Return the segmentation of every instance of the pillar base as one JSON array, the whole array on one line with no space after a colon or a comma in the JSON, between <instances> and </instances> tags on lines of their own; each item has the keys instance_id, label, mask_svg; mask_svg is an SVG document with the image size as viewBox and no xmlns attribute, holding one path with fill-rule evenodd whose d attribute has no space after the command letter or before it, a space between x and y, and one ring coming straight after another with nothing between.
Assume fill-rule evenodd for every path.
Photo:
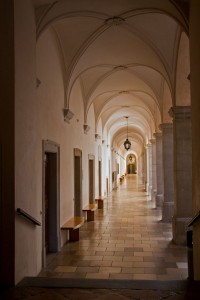
<instances>
[{"instance_id":1,"label":"pillar base","mask_svg":"<svg viewBox=\"0 0 200 300\"><path fill-rule=\"evenodd\" d=\"M161 207L163 202L163 194L157 194L156 197L156 207Z\"/></svg>"},{"instance_id":2,"label":"pillar base","mask_svg":"<svg viewBox=\"0 0 200 300\"><path fill-rule=\"evenodd\" d=\"M148 196L151 196L152 192L152 186L148 185L148 189L147 190Z\"/></svg>"},{"instance_id":3,"label":"pillar base","mask_svg":"<svg viewBox=\"0 0 200 300\"><path fill-rule=\"evenodd\" d=\"M144 178L144 176L140 176L139 174L138 179L138 183L140 184L144 184L145 183Z\"/></svg>"},{"instance_id":4,"label":"pillar base","mask_svg":"<svg viewBox=\"0 0 200 300\"><path fill-rule=\"evenodd\" d=\"M174 207L174 203L172 202L165 202L164 200L162 210L162 218L163 222L172 222L172 219Z\"/></svg>"},{"instance_id":5,"label":"pillar base","mask_svg":"<svg viewBox=\"0 0 200 300\"><path fill-rule=\"evenodd\" d=\"M191 217L184 217L180 218L173 216L172 222L173 234L173 241L178 245L185 245L186 243L186 233L189 221L191 220Z\"/></svg>"},{"instance_id":6,"label":"pillar base","mask_svg":"<svg viewBox=\"0 0 200 300\"><path fill-rule=\"evenodd\" d=\"M156 200L156 196L157 192L154 188L154 191L152 188L151 193L151 200L155 201Z\"/></svg>"}]
</instances>

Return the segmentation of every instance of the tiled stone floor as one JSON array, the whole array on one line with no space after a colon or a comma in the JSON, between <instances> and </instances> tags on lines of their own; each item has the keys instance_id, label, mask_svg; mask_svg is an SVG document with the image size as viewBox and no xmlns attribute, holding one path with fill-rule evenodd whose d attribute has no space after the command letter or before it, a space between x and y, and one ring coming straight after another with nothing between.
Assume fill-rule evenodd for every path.
<instances>
[{"instance_id":1,"label":"tiled stone floor","mask_svg":"<svg viewBox=\"0 0 200 300\"><path fill-rule=\"evenodd\" d=\"M38 275L43 277L76 278L99 279L149 280L161 280L161 281L186 279L188 277L187 266L187 247L174 245L172 241L172 228L171 224L161 222L161 209L155 209L155 203L149 199L142 187L137 184L137 175L129 175L116 191L104 201L104 208L95 212L95 222L87 222L80 228L80 241L66 244L60 253L48 257L48 266Z\"/></svg>"},{"instance_id":2,"label":"tiled stone floor","mask_svg":"<svg viewBox=\"0 0 200 300\"><path fill-rule=\"evenodd\" d=\"M177 246L172 243L172 231L171 224L162 223L160 209L155 209L154 203L148 199L141 186L137 186L137 176L129 176L125 181L105 202L104 209L96 211L95 222L85 223L81 230L79 242L67 243L59 254L49 255L47 267L41 272L37 278L29 278L20 286L0 291L0 299L5 300L83 300L97 300L160 300L164 299L173 300L193 300L199 299L200 291L200 283L181 280L187 278L187 249L182 246Z\"/></svg>"}]
</instances>

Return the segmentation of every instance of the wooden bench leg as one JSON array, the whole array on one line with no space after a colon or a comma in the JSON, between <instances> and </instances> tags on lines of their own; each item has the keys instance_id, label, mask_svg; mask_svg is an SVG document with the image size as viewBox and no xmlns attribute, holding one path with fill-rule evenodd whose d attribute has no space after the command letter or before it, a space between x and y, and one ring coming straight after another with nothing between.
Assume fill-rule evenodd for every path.
<instances>
[{"instance_id":1,"label":"wooden bench leg","mask_svg":"<svg viewBox=\"0 0 200 300\"><path fill-rule=\"evenodd\" d=\"M94 211L87 211L87 221L94 221Z\"/></svg>"},{"instance_id":2,"label":"wooden bench leg","mask_svg":"<svg viewBox=\"0 0 200 300\"><path fill-rule=\"evenodd\" d=\"M74 241L79 241L79 228L75 229L69 229L69 241L76 242Z\"/></svg>"},{"instance_id":3,"label":"wooden bench leg","mask_svg":"<svg viewBox=\"0 0 200 300\"><path fill-rule=\"evenodd\" d=\"M104 201L100 199L98 201L98 209L103 209L104 205Z\"/></svg>"}]
</instances>

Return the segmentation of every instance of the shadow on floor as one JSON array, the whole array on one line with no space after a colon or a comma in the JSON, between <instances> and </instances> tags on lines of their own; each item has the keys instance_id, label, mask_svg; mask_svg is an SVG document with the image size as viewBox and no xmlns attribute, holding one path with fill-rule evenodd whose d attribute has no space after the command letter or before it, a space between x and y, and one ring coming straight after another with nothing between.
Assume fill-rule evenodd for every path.
<instances>
[{"instance_id":1,"label":"shadow on floor","mask_svg":"<svg viewBox=\"0 0 200 300\"><path fill-rule=\"evenodd\" d=\"M62 281L58 280L54 282L50 280L46 281L38 279L35 282L32 278L23 280L18 287L1 290L0 295L1 300L61 300L95 300L93 299L102 300L125 300L129 299L136 300L160 300L164 299L173 300L195 300L200 299L200 282L195 282L187 280L185 281L158 282L154 281L109 281L96 280L84 281L71 281L67 280L64 285ZM32 282L32 286L28 286L30 282ZM83 286L83 282L85 282L85 289ZM71 286L72 287L65 287L63 286Z\"/></svg>"}]
</instances>

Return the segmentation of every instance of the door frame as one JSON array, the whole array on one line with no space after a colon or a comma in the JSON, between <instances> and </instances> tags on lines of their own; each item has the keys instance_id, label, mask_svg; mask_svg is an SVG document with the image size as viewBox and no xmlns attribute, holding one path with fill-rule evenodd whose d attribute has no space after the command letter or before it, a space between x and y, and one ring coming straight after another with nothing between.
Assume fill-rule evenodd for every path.
<instances>
[{"instance_id":1,"label":"door frame","mask_svg":"<svg viewBox=\"0 0 200 300\"><path fill-rule=\"evenodd\" d=\"M99 192L99 196L102 196L102 161L99 157L98 164L98 178Z\"/></svg>"},{"instance_id":2,"label":"door frame","mask_svg":"<svg viewBox=\"0 0 200 300\"><path fill-rule=\"evenodd\" d=\"M60 145L55 142L48 140L43 140L42 143L42 266L45 267L46 265L46 258L45 237L45 154L48 153L56 154L56 160L57 164L56 169L56 180L57 178L56 187L57 191L56 192L56 218L55 216L56 222L55 220L56 230L55 228L56 236L53 237L56 241L55 249L56 247L56 252L60 251L61 247L60 226Z\"/></svg>"},{"instance_id":3,"label":"door frame","mask_svg":"<svg viewBox=\"0 0 200 300\"><path fill-rule=\"evenodd\" d=\"M74 148L74 216L81 216L82 214L82 179L83 175L82 168L82 150L78 148ZM79 198L77 201L75 194L76 196L76 175L77 177L76 170L76 162L75 164L76 157L79 157L80 161L79 179L80 184L79 189ZM78 209L76 208L76 205L78 205ZM78 212L76 211L78 210Z\"/></svg>"},{"instance_id":4,"label":"door frame","mask_svg":"<svg viewBox=\"0 0 200 300\"><path fill-rule=\"evenodd\" d=\"M95 156L91 154L89 154L88 157L88 175L89 191L89 203L92 204L95 202ZM90 166L90 162L91 160L93 165L92 168L92 174L90 173L91 171ZM91 179L92 176L92 181ZM92 192L90 191L92 190ZM92 195L90 194L92 193ZM92 189L91 188L92 186Z\"/></svg>"}]
</instances>

